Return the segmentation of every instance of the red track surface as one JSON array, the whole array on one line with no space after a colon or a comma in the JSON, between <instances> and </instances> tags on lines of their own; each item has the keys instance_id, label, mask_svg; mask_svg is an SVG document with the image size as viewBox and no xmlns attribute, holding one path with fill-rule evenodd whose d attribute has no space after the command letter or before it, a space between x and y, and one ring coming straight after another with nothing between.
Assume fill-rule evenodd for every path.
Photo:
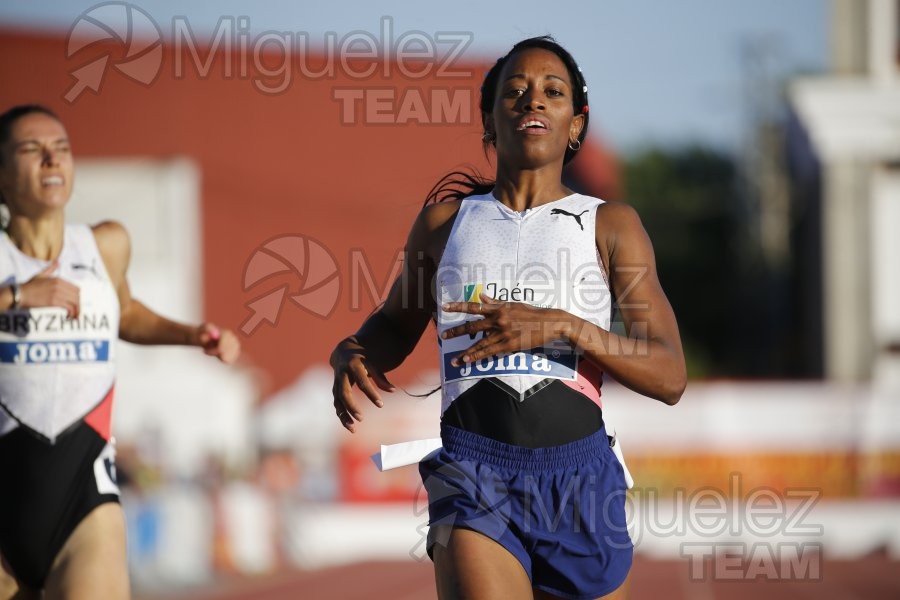
<instances>
[{"instance_id":1,"label":"red track surface","mask_svg":"<svg viewBox=\"0 0 900 600\"><path fill-rule=\"evenodd\" d=\"M826 561L821 566L820 578L816 580L799 578L776 580L722 580L713 578L714 564L706 564L707 577L692 581L688 562L648 560L637 556L632 574L631 600L664 598L668 600L743 600L758 599L771 600L816 598L823 600L892 600L900 598L900 562L877 556L857 561ZM305 572L290 572L257 579L244 579L221 583L214 587L174 594L137 595L136 600L269 600L436 600L431 562L390 563L364 563Z\"/></svg>"}]
</instances>

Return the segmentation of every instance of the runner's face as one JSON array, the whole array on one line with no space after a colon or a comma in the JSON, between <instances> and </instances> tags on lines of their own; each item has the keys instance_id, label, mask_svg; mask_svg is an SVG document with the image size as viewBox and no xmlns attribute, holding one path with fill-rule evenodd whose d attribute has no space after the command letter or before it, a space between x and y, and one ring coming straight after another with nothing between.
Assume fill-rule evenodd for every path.
<instances>
[{"instance_id":1,"label":"runner's face","mask_svg":"<svg viewBox=\"0 0 900 600\"><path fill-rule=\"evenodd\" d=\"M493 111L486 125L495 132L498 161L515 166L528 168L563 160L568 142L577 138L584 123L583 115L574 115L571 80L565 64L555 53L544 49L532 48L515 53L504 66L499 77Z\"/></svg>"},{"instance_id":2,"label":"runner's face","mask_svg":"<svg viewBox=\"0 0 900 600\"><path fill-rule=\"evenodd\" d=\"M16 120L12 125L10 139L0 150L2 161L0 165L0 189L12 213L36 216L49 210L61 209L67 202L71 194L74 173L73 160L66 131L62 124L51 116L41 113L30 113Z\"/></svg>"}]
</instances>

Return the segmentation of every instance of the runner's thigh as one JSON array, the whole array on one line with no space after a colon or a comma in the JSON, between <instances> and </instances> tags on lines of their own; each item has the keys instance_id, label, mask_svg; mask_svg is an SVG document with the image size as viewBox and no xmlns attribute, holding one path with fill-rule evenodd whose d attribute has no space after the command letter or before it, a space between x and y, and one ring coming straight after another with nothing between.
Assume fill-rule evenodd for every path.
<instances>
[{"instance_id":1,"label":"runner's thigh","mask_svg":"<svg viewBox=\"0 0 900 600\"><path fill-rule=\"evenodd\" d=\"M502 598L528 599L532 597L531 583L522 565L511 553L498 543L482 534L464 528L453 528L445 545L439 543L434 545L434 561L439 600L484 600Z\"/></svg>"},{"instance_id":2,"label":"runner's thigh","mask_svg":"<svg viewBox=\"0 0 900 600\"><path fill-rule=\"evenodd\" d=\"M126 552L126 540L124 514L118 503L105 503L94 509L75 529L56 558L45 588L47 600L127 600L130 596Z\"/></svg>"}]
</instances>

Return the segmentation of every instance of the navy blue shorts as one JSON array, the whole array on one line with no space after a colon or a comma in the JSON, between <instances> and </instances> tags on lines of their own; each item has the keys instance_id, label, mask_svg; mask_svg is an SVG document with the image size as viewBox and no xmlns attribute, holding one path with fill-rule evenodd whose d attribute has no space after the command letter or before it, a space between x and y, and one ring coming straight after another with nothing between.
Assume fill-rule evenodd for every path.
<instances>
[{"instance_id":1,"label":"navy blue shorts","mask_svg":"<svg viewBox=\"0 0 900 600\"><path fill-rule=\"evenodd\" d=\"M427 549L432 558L434 544L446 544L449 528L437 527L443 525L474 530L498 542L518 559L536 588L564 598L591 599L615 591L624 581L632 565L633 545L627 530L625 511L626 486L622 467L610 447L605 429L571 443L547 448L526 448L507 444L444 424L441 429L443 447L422 460L419 468L429 499L429 533Z\"/></svg>"}]
</instances>

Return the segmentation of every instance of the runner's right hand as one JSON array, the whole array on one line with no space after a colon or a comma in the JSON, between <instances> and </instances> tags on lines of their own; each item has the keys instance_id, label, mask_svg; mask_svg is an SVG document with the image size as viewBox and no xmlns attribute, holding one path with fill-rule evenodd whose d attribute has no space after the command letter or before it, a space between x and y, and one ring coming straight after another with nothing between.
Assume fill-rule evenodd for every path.
<instances>
[{"instance_id":1,"label":"runner's right hand","mask_svg":"<svg viewBox=\"0 0 900 600\"><path fill-rule=\"evenodd\" d=\"M74 284L52 274L59 268L58 260L55 260L20 287L21 297L19 308L30 308L55 306L66 309L68 318L77 318L80 311L80 288Z\"/></svg>"},{"instance_id":2,"label":"runner's right hand","mask_svg":"<svg viewBox=\"0 0 900 600\"><path fill-rule=\"evenodd\" d=\"M392 393L395 389L382 372L366 361L364 348L352 336L341 341L331 354L330 363L334 371L333 395L336 414L344 427L351 433L355 432L354 422L363 420L363 414L357 400L353 398L352 387L355 383L376 407L384 406L377 389Z\"/></svg>"}]
</instances>

